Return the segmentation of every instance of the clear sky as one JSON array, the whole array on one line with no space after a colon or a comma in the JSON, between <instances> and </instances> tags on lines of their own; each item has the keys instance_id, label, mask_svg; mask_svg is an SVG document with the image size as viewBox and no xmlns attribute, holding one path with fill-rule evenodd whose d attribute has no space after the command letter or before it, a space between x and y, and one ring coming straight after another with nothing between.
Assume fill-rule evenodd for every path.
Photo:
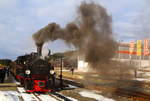
<instances>
[{"instance_id":1,"label":"clear sky","mask_svg":"<svg viewBox=\"0 0 150 101\"><path fill-rule=\"evenodd\" d=\"M32 39L32 35L37 31L51 22L55 22L63 26L69 22L74 20L76 17L76 11L78 6L83 0L0 0L0 54L0 58L8 58L15 59L17 56L32 52L32 51L36 51L36 48ZM142 24L148 23L146 19L149 14L149 9L148 5L150 2L147 0L92 0L102 5L106 8L108 13L112 16L113 20L113 29L116 41L117 40L123 40L127 41L139 39L143 35L142 33L140 37L140 31L144 29L143 28ZM67 50L71 48L67 46L60 40L57 41L52 43L51 42L45 45L44 48L49 48L54 52L66 51ZM150 32L148 31L146 30L146 33ZM84 0L86 1L91 1L89 0ZM146 34L144 37L147 36Z\"/></svg>"}]
</instances>

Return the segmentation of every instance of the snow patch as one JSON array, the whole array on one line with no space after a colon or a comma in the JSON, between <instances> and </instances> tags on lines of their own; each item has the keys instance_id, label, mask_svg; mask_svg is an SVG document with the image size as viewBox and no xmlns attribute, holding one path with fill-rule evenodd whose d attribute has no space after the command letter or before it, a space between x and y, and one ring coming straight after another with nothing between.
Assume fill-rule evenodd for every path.
<instances>
[{"instance_id":1,"label":"snow patch","mask_svg":"<svg viewBox=\"0 0 150 101\"><path fill-rule=\"evenodd\" d=\"M95 93L95 92L86 91L82 91L78 93L81 95L81 96L95 99L98 101L115 101L115 100L105 97L101 95Z\"/></svg>"},{"instance_id":2,"label":"snow patch","mask_svg":"<svg viewBox=\"0 0 150 101\"><path fill-rule=\"evenodd\" d=\"M38 96L42 101L58 101L49 95L44 95L42 94Z\"/></svg>"},{"instance_id":3,"label":"snow patch","mask_svg":"<svg viewBox=\"0 0 150 101\"><path fill-rule=\"evenodd\" d=\"M0 92L0 95L1 101L9 101L9 99L6 95L5 96L3 92Z\"/></svg>"},{"instance_id":4,"label":"snow patch","mask_svg":"<svg viewBox=\"0 0 150 101\"><path fill-rule=\"evenodd\" d=\"M56 93L58 94L68 99L69 100L63 100L66 101L79 101L77 99L67 96L64 95L60 93Z\"/></svg>"},{"instance_id":5,"label":"snow patch","mask_svg":"<svg viewBox=\"0 0 150 101\"><path fill-rule=\"evenodd\" d=\"M91 75L94 77L98 77L100 75L96 74Z\"/></svg>"},{"instance_id":6,"label":"snow patch","mask_svg":"<svg viewBox=\"0 0 150 101\"><path fill-rule=\"evenodd\" d=\"M15 84L20 85L20 82L15 82Z\"/></svg>"},{"instance_id":7,"label":"snow patch","mask_svg":"<svg viewBox=\"0 0 150 101\"><path fill-rule=\"evenodd\" d=\"M78 88L77 86L69 85L68 84L69 88L75 89Z\"/></svg>"},{"instance_id":8,"label":"snow patch","mask_svg":"<svg viewBox=\"0 0 150 101\"><path fill-rule=\"evenodd\" d=\"M76 99L71 97L67 97L69 100L74 101L79 101Z\"/></svg>"},{"instance_id":9,"label":"snow patch","mask_svg":"<svg viewBox=\"0 0 150 101\"><path fill-rule=\"evenodd\" d=\"M20 96L18 92L14 91L0 91L0 101L19 101L19 96Z\"/></svg>"},{"instance_id":10,"label":"snow patch","mask_svg":"<svg viewBox=\"0 0 150 101\"><path fill-rule=\"evenodd\" d=\"M19 92L20 92L21 95L24 101L40 101L32 94L27 94L24 89L25 88L17 87Z\"/></svg>"},{"instance_id":11,"label":"snow patch","mask_svg":"<svg viewBox=\"0 0 150 101\"><path fill-rule=\"evenodd\" d=\"M147 76L150 76L150 73L149 72L144 74Z\"/></svg>"},{"instance_id":12,"label":"snow patch","mask_svg":"<svg viewBox=\"0 0 150 101\"><path fill-rule=\"evenodd\" d=\"M148 78L137 78L134 80L141 81L150 81L150 79Z\"/></svg>"}]
</instances>

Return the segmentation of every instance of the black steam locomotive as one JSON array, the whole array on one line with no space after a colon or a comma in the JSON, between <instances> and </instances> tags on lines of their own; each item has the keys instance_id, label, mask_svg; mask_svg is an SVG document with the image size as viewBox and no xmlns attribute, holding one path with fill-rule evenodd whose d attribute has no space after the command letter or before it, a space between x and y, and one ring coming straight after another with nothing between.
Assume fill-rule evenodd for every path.
<instances>
[{"instance_id":1,"label":"black steam locomotive","mask_svg":"<svg viewBox=\"0 0 150 101\"><path fill-rule=\"evenodd\" d=\"M50 91L54 88L55 84L55 75L54 68L49 62L45 60L40 58L41 52L41 50L38 50L38 53L32 53L27 55L21 56L20 55L17 59L13 64L11 68L12 73L15 75L16 79L20 81L21 85L26 89L26 92L46 92Z\"/></svg>"}]
</instances>

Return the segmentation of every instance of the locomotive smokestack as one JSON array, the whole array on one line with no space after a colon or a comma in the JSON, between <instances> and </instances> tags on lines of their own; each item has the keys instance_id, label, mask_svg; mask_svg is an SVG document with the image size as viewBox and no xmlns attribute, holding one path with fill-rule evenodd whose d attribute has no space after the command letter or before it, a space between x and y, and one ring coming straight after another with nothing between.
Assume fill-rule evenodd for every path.
<instances>
[{"instance_id":1,"label":"locomotive smokestack","mask_svg":"<svg viewBox=\"0 0 150 101\"><path fill-rule=\"evenodd\" d=\"M36 43L37 47L37 52L39 57L43 56L42 55L42 49L43 43Z\"/></svg>"}]
</instances>

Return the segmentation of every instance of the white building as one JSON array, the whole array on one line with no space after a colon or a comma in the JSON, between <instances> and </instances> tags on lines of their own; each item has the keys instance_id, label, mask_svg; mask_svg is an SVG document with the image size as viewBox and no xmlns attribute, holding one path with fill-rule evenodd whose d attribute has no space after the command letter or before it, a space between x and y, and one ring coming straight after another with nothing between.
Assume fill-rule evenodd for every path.
<instances>
[{"instance_id":1,"label":"white building","mask_svg":"<svg viewBox=\"0 0 150 101\"><path fill-rule=\"evenodd\" d=\"M78 56L78 63L77 67L79 71L87 72L89 69L88 62L86 62L84 57L82 56Z\"/></svg>"}]
</instances>

